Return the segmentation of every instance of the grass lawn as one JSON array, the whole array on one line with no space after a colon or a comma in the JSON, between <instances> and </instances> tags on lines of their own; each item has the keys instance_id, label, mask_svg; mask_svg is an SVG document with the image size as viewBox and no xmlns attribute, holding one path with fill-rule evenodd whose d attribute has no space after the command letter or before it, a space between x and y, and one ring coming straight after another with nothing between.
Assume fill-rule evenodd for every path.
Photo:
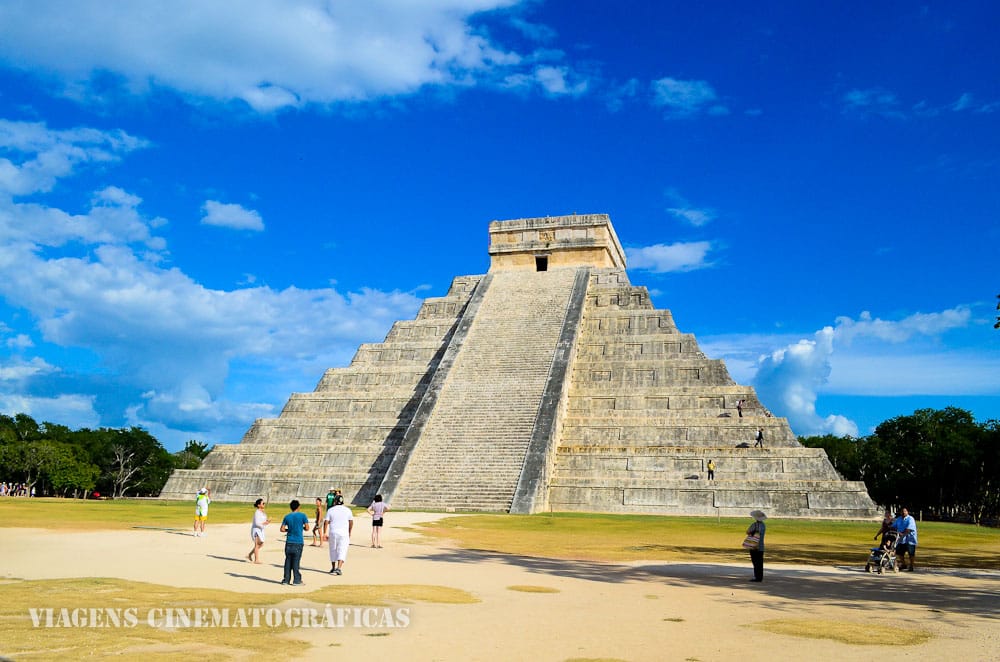
<instances>
[{"instance_id":1,"label":"grass lawn","mask_svg":"<svg viewBox=\"0 0 1000 662\"><path fill-rule=\"evenodd\" d=\"M415 530L425 536L449 540L461 547L525 556L605 561L666 560L745 562L747 553L739 547L750 519L555 513L526 516L506 515L464 515L418 526ZM0 498L0 527L30 527L61 530L127 529L138 527L153 527L186 530L192 527L194 506L192 502L144 500L86 501L67 499ZM768 562L831 565L864 565L878 522L772 519L767 521L766 552ZM918 565L925 567L1000 569L1000 529L934 522L919 522ZM218 502L210 506L209 524L249 523L253 511L252 504ZM269 504L271 520L277 520L287 512L287 503Z\"/></svg>"},{"instance_id":2,"label":"grass lawn","mask_svg":"<svg viewBox=\"0 0 1000 662\"><path fill-rule=\"evenodd\" d=\"M418 526L423 535L452 540L461 547L527 556L602 561L661 560L721 562L744 562L748 555L740 546L750 519L557 513L526 516L478 515L450 518ZM835 565L864 565L878 522L768 519L765 542L767 562L774 563ZM1000 530L967 525L920 521L917 565L922 567L1000 569Z\"/></svg>"},{"instance_id":3,"label":"grass lawn","mask_svg":"<svg viewBox=\"0 0 1000 662\"><path fill-rule=\"evenodd\" d=\"M194 610L202 610L206 622L211 622L211 611L226 612L234 616L238 610L265 610L289 606L287 595L279 594L236 593L231 591L175 587L109 578L78 578L34 581L6 580L1 582L0 621L4 632L0 649L15 659L46 660L91 659L117 657L128 659L140 657L145 661L191 658L201 660L264 660L287 659L290 651L310 648L309 642L294 639L298 628L282 620L278 626L258 627L214 627L209 631L202 627L159 627L168 611L185 611L194 619ZM479 600L465 591L447 587L420 585L385 585L371 586L339 585L322 588L297 596L296 607L315 610L321 620L326 605L349 605L353 607L384 607L417 603L470 604ZM38 604L41 598L46 609L53 609L53 622L69 624L67 616L60 617L61 609L88 619L90 609L120 611L119 622L127 623L126 609L132 610L130 625L125 627L35 627L27 606ZM157 620L151 624L148 617L151 612ZM35 613L43 624L46 616ZM102 615L102 623L114 623Z\"/></svg>"}]
</instances>

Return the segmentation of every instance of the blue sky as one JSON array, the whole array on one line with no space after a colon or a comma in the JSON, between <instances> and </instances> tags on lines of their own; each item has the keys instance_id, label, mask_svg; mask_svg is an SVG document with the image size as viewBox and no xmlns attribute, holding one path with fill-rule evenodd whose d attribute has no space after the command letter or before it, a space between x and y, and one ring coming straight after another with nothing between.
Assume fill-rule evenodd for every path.
<instances>
[{"instance_id":1,"label":"blue sky","mask_svg":"<svg viewBox=\"0 0 1000 662\"><path fill-rule=\"evenodd\" d=\"M574 213L609 213L627 252L630 276L713 356L724 359L737 382L754 384L765 403L801 434L868 434L880 421L924 407L961 406L981 420L1000 418L1000 331L993 330L1000 284L996 248L1000 239L1000 47L995 37L1000 11L994 2L863 3L633 2L476 0L329 2L310 0L129 3L40 1L0 3L0 410L77 427L142 425L175 451L189 439L235 443L256 417L276 416L291 392L312 390L326 368L347 365L360 342L379 342L395 319L412 319L424 297L444 295L453 276L486 272L489 220Z\"/></svg>"}]
</instances>

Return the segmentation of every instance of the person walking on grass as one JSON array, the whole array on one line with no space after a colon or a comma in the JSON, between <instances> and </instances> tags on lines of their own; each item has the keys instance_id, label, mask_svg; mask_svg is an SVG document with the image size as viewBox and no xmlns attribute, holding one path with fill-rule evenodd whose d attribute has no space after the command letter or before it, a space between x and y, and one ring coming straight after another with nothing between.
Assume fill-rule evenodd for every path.
<instances>
[{"instance_id":1,"label":"person walking on grass","mask_svg":"<svg viewBox=\"0 0 1000 662\"><path fill-rule=\"evenodd\" d=\"M350 542L350 536L353 529L354 518L351 509L344 505L342 496L338 495L335 499L334 506L328 510L324 523L324 528L327 532L329 544L329 556L331 563L330 574L342 575L343 564L346 560Z\"/></svg>"},{"instance_id":2,"label":"person walking on grass","mask_svg":"<svg viewBox=\"0 0 1000 662\"><path fill-rule=\"evenodd\" d=\"M253 517L251 531L250 535L253 546L247 556L247 560L256 564L260 564L260 551L265 540L264 528L269 522L265 510L266 504L262 498L258 498L254 504L255 511Z\"/></svg>"},{"instance_id":3,"label":"person walking on grass","mask_svg":"<svg viewBox=\"0 0 1000 662\"><path fill-rule=\"evenodd\" d=\"M377 494L370 505L367 510L372 516L371 548L381 548L380 535L383 526L384 518L384 513L389 510L389 506L384 502L381 494Z\"/></svg>"},{"instance_id":4,"label":"person walking on grass","mask_svg":"<svg viewBox=\"0 0 1000 662\"><path fill-rule=\"evenodd\" d=\"M211 503L211 490L206 487L202 487L199 491L196 497L196 509L194 523L194 531L193 535L196 537L201 537L205 536L205 528L207 520L209 504Z\"/></svg>"},{"instance_id":5,"label":"person walking on grass","mask_svg":"<svg viewBox=\"0 0 1000 662\"><path fill-rule=\"evenodd\" d=\"M299 512L300 501L294 499L289 503L290 511L283 519L280 528L281 532L286 533L284 571L282 583L286 585L290 583L297 585L303 585L300 569L300 565L304 544L304 532L309 530L309 518L303 513Z\"/></svg>"}]
</instances>

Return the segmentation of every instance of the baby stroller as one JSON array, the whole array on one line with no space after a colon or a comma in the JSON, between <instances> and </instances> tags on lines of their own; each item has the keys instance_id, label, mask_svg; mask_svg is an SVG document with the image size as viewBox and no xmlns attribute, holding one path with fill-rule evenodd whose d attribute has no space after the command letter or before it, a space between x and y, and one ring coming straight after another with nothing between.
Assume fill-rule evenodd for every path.
<instances>
[{"instance_id":1,"label":"baby stroller","mask_svg":"<svg viewBox=\"0 0 1000 662\"><path fill-rule=\"evenodd\" d=\"M884 571L889 571L898 572L898 568L896 564L896 547L901 534L898 531L892 530L885 534L882 544L878 547L870 549L870 553L865 567L865 571L870 573L874 571L881 575Z\"/></svg>"}]
</instances>

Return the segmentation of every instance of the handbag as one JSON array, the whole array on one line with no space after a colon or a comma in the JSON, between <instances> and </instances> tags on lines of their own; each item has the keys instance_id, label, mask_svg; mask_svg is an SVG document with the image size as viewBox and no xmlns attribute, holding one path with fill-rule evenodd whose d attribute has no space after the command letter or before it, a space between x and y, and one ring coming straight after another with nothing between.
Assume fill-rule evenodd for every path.
<instances>
[{"instance_id":1,"label":"handbag","mask_svg":"<svg viewBox=\"0 0 1000 662\"><path fill-rule=\"evenodd\" d=\"M760 540L759 529L756 522L750 528L751 533L748 533L743 542L742 547L749 550L759 550Z\"/></svg>"}]
</instances>

